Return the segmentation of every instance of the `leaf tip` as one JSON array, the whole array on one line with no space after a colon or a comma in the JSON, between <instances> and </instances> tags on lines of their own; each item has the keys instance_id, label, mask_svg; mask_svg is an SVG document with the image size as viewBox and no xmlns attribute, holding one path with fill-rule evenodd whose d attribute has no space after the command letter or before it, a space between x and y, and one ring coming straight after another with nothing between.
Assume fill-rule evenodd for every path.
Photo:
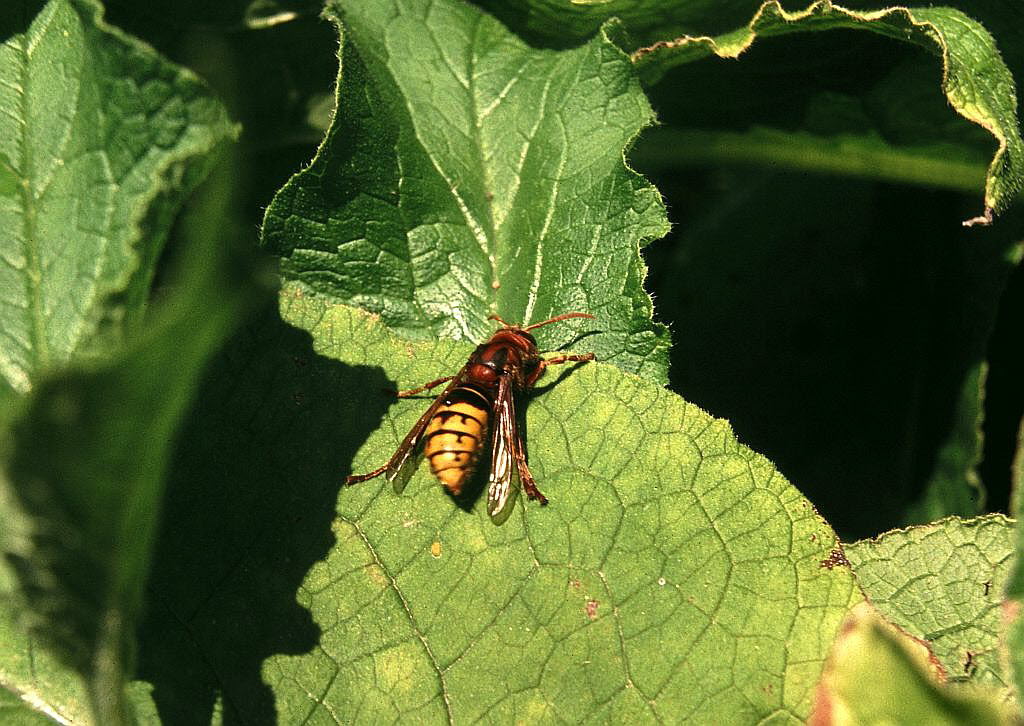
<instances>
[{"instance_id":1,"label":"leaf tip","mask_svg":"<svg viewBox=\"0 0 1024 726\"><path fill-rule=\"evenodd\" d=\"M992 224L993 220L994 210L990 207L986 207L982 214L963 221L962 224L964 227L983 226L988 226Z\"/></svg>"}]
</instances>

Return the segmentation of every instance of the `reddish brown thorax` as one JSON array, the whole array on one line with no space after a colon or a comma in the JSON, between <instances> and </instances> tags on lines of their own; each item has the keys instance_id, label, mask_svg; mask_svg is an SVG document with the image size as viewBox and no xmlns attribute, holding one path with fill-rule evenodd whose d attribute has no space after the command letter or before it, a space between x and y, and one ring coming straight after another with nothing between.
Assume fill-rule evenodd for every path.
<instances>
[{"instance_id":1,"label":"reddish brown thorax","mask_svg":"<svg viewBox=\"0 0 1024 726\"><path fill-rule=\"evenodd\" d=\"M532 335L526 331L513 328L503 328L494 333L489 341L477 347L472 356L467 369L467 380L489 387L497 387L501 374L512 374L515 378L516 387L520 389L529 384L538 368L539 358L536 342Z\"/></svg>"}]
</instances>

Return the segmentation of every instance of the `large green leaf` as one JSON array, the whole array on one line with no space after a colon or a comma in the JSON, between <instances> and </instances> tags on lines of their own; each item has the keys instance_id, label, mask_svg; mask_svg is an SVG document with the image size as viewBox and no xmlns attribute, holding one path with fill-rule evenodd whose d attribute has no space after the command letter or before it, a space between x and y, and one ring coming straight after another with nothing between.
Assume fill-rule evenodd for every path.
<instances>
[{"instance_id":1,"label":"large green leaf","mask_svg":"<svg viewBox=\"0 0 1024 726\"><path fill-rule=\"evenodd\" d=\"M864 592L881 613L909 634L926 641L952 681L980 683L1002 689L1007 697L1010 692L1010 680L1000 660L1001 602L1011 563L1013 523L999 514L970 520L951 518L935 523L886 533L878 538L852 543L844 548Z\"/></svg>"},{"instance_id":2,"label":"large green leaf","mask_svg":"<svg viewBox=\"0 0 1024 726\"><path fill-rule=\"evenodd\" d=\"M201 408L182 442L153 582L157 607L143 637L144 669L165 722L204 722L221 702L227 717L255 723L312 719L516 720L602 718L617 721L693 718L702 722L747 722L774 714L805 718L825 653L850 602L859 597L847 568L831 566L835 535L771 464L736 442L728 426L660 387L601 363L545 375L526 413L532 470L551 502L546 508L520 498L512 517L499 528L492 524L477 490L454 502L423 466L400 497L381 478L342 489L345 474L371 469L386 459L428 403L427 399L397 400L385 389L414 385L457 368L473 348L468 343L405 343L374 318L293 283L282 292L282 318L313 335L313 341L272 319L247 331L222 359L200 398Z\"/></svg>"},{"instance_id":3,"label":"large green leaf","mask_svg":"<svg viewBox=\"0 0 1024 726\"><path fill-rule=\"evenodd\" d=\"M158 57L152 50L103 23L95 0L53 0L32 15L33 3L18 3L19 10L6 9L0 51L0 87L0 231L0 373L13 388L26 392L40 372L63 364L81 349L101 346L94 338L103 331L119 335L125 320L137 314L144 303L156 260L174 209L206 170L197 162L233 132L224 110L193 74Z\"/></svg>"},{"instance_id":4,"label":"large green leaf","mask_svg":"<svg viewBox=\"0 0 1024 726\"><path fill-rule=\"evenodd\" d=\"M569 310L594 313L599 322L586 343L602 359L661 383L667 381L667 330L651 321L652 305L642 286L645 268L639 257L639 245L668 231L658 192L623 164L622 150L653 117L626 57L603 34L578 49L560 52L530 48L487 15L468 5L407 0L394 3L338 2L330 7L343 19L345 31L338 87L338 114L313 164L282 189L268 210L263 231L267 246L283 258L282 273L334 298L380 314L389 326L415 338L441 336L478 342L491 328L486 315L495 313L513 322L534 322ZM551 348L571 340L579 325L542 330L541 340Z\"/></svg>"}]
</instances>

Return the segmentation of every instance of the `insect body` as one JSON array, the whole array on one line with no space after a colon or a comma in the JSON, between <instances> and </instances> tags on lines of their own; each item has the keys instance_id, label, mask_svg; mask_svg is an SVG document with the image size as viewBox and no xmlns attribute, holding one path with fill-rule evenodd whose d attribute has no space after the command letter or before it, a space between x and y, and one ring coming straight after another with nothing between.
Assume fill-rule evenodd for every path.
<instances>
[{"instance_id":1,"label":"insect body","mask_svg":"<svg viewBox=\"0 0 1024 726\"><path fill-rule=\"evenodd\" d=\"M454 376L440 378L415 389L399 392L399 397L408 397L448 382L447 386L415 424L388 463L368 474L347 476L346 484L357 483L384 474L398 493L403 490L422 456L428 458L433 473L452 494L458 495L473 473L486 443L492 448L488 487L488 511L496 525L504 522L511 512L517 490L524 488L528 496L545 504L547 500L537 487L527 465L525 449L517 425L514 394L532 388L547 366L569 362L594 360L594 354L565 355L544 359L538 353L536 342L528 330L572 318L593 318L586 313L568 313L524 327L507 323L496 316L490 316L503 326L485 343L478 346L462 369Z\"/></svg>"},{"instance_id":2,"label":"insect body","mask_svg":"<svg viewBox=\"0 0 1024 726\"><path fill-rule=\"evenodd\" d=\"M431 471L449 491L456 495L460 494L464 484L475 468L486 433L491 403L484 392L470 385L463 385L451 391L442 404L427 423L424 432L424 455L430 462Z\"/></svg>"}]
</instances>

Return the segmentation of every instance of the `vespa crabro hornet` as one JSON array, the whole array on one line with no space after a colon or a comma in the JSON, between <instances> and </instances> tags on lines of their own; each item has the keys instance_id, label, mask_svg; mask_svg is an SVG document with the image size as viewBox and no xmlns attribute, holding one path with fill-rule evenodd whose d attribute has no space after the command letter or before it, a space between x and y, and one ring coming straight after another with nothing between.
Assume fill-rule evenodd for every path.
<instances>
[{"instance_id":1,"label":"vespa crabro hornet","mask_svg":"<svg viewBox=\"0 0 1024 726\"><path fill-rule=\"evenodd\" d=\"M436 379L417 388L398 392L399 397L414 396L444 383L448 385L415 424L389 461L383 466L366 474L348 476L345 484L353 484L384 474L398 493L402 491L423 456L429 460L432 472L449 492L458 496L475 470L485 446L490 446L491 460L487 493L488 513L496 524L502 524L512 511L516 493L521 487L529 498L547 503L528 468L526 455L515 412L515 395L532 388L549 365L595 360L594 354L590 353L541 358L531 329L573 318L594 318L590 314L574 312L564 314L527 326L511 325L495 315L489 316L503 326L486 342L478 346L457 374Z\"/></svg>"}]
</instances>

